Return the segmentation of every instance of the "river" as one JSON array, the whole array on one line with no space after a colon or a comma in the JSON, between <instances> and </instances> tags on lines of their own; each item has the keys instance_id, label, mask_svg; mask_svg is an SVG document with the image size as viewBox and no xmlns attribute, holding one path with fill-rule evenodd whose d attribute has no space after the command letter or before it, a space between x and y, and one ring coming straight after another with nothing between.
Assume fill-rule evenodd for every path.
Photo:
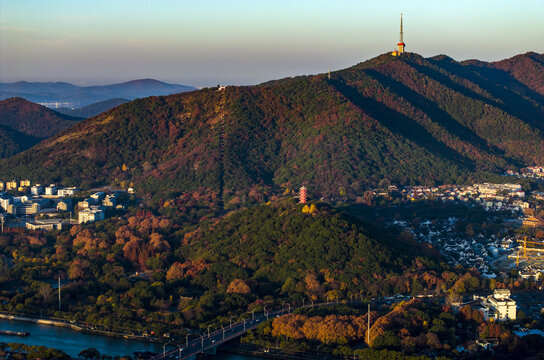
<instances>
[{"instance_id":1,"label":"river","mask_svg":"<svg viewBox=\"0 0 544 360\"><path fill-rule=\"evenodd\" d=\"M27 337L18 337L14 336L0 335L0 342L11 343L23 343L29 345L41 345L58 349L63 351L73 357L77 357L82 350L91 347L97 349L101 354L105 354L111 356L119 356L128 355L133 356L133 352L140 350L155 352L162 352L164 348L162 344L97 335L78 332L70 329L27 322L0 319L0 330L8 330L24 332L27 331L31 335ZM219 354L213 359L222 360L255 360L260 358L242 355ZM166 346L166 350L176 348L171 346Z\"/></svg>"}]
</instances>

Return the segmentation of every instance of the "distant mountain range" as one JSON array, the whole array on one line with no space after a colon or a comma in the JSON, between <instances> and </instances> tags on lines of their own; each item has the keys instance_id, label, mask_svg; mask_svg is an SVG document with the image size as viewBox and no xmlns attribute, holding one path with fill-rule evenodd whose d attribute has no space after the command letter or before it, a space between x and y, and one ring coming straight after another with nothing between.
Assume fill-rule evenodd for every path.
<instances>
[{"instance_id":1,"label":"distant mountain range","mask_svg":"<svg viewBox=\"0 0 544 360\"><path fill-rule=\"evenodd\" d=\"M312 197L339 198L354 198L383 181L399 184L421 184L432 185L469 182L496 177L505 170L544 163L544 55L535 53L522 54L500 62L456 61L444 55L428 58L410 52L396 58L387 53L346 69L325 74L282 79L253 86L228 87L223 90L212 88L182 94L138 99L82 122L22 153L0 161L0 179L25 177L40 182L53 182L85 187L100 184L134 183L139 192L155 196L166 197L195 192L212 201L218 201L220 192L226 203L262 198L306 185Z\"/></svg>"},{"instance_id":2,"label":"distant mountain range","mask_svg":"<svg viewBox=\"0 0 544 360\"><path fill-rule=\"evenodd\" d=\"M187 85L171 84L151 79L140 79L117 84L94 86L77 86L69 83L61 82L29 82L23 81L12 83L0 83L0 100L12 97L20 97L36 103L46 104L50 107L53 107L55 103L60 103L62 107L79 108L95 103L116 98L122 98L131 100L143 97L161 95L166 95L195 90L195 88Z\"/></svg>"},{"instance_id":3,"label":"distant mountain range","mask_svg":"<svg viewBox=\"0 0 544 360\"><path fill-rule=\"evenodd\" d=\"M30 147L42 140L58 133L72 126L83 118L69 116L59 113L40 105L33 103L21 98L10 98L0 102L0 157L5 157L13 155Z\"/></svg>"}]
</instances>

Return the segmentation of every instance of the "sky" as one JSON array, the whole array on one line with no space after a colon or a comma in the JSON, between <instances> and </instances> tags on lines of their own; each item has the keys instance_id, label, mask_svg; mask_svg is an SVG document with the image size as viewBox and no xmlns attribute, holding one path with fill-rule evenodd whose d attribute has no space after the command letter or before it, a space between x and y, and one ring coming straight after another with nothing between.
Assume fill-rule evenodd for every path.
<instances>
[{"instance_id":1,"label":"sky","mask_svg":"<svg viewBox=\"0 0 544 360\"><path fill-rule=\"evenodd\" d=\"M105 84L145 78L200 87L220 85L248 85L290 76L321 73L348 67L394 49L399 37L400 13L403 13L406 51L418 53L426 57L445 54L457 60L476 58L487 61L496 61L529 51L544 52L544 1L540 0L327 0L53 0L0 0L0 82L29 81L66 81L81 85Z\"/></svg>"}]
</instances>

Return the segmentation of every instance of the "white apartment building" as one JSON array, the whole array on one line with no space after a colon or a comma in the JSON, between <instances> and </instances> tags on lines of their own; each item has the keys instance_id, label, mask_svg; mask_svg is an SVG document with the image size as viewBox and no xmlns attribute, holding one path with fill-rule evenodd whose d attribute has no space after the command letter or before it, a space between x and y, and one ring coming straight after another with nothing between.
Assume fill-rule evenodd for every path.
<instances>
[{"instance_id":1,"label":"white apartment building","mask_svg":"<svg viewBox=\"0 0 544 360\"><path fill-rule=\"evenodd\" d=\"M68 196L68 197L72 196L76 195L74 194L79 190L75 187L68 187L66 188L59 188L57 192L58 196L62 196L63 197Z\"/></svg>"},{"instance_id":2,"label":"white apartment building","mask_svg":"<svg viewBox=\"0 0 544 360\"><path fill-rule=\"evenodd\" d=\"M82 210L78 213L78 220L79 224L82 224L88 222L93 222L103 220L105 219L105 212L103 208L101 207L95 206L91 206L90 208Z\"/></svg>"},{"instance_id":3,"label":"white apartment building","mask_svg":"<svg viewBox=\"0 0 544 360\"><path fill-rule=\"evenodd\" d=\"M516 316L517 310L516 302L510 298L510 290L506 289L495 289L493 296L490 296L482 303L489 308L489 313L488 317L493 319L497 321L516 320Z\"/></svg>"}]
</instances>

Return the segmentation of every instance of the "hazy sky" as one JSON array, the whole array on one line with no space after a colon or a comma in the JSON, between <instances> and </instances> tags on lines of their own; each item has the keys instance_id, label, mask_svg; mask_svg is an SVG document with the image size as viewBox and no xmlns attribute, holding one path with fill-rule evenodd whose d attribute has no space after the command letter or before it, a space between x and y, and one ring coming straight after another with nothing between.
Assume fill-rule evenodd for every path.
<instances>
[{"instance_id":1,"label":"hazy sky","mask_svg":"<svg viewBox=\"0 0 544 360\"><path fill-rule=\"evenodd\" d=\"M398 40L400 12L404 13L404 38L407 50L426 56L446 54L457 60L476 58L483 60L498 60L529 51L544 52L544 0L440 0L419 1L381 0L189 0L0 0L0 82L27 81L67 81L79 84L102 84L142 78L153 78L164 81L199 86L223 84L251 84L282 77L323 72L347 67L393 49Z\"/></svg>"}]
</instances>

